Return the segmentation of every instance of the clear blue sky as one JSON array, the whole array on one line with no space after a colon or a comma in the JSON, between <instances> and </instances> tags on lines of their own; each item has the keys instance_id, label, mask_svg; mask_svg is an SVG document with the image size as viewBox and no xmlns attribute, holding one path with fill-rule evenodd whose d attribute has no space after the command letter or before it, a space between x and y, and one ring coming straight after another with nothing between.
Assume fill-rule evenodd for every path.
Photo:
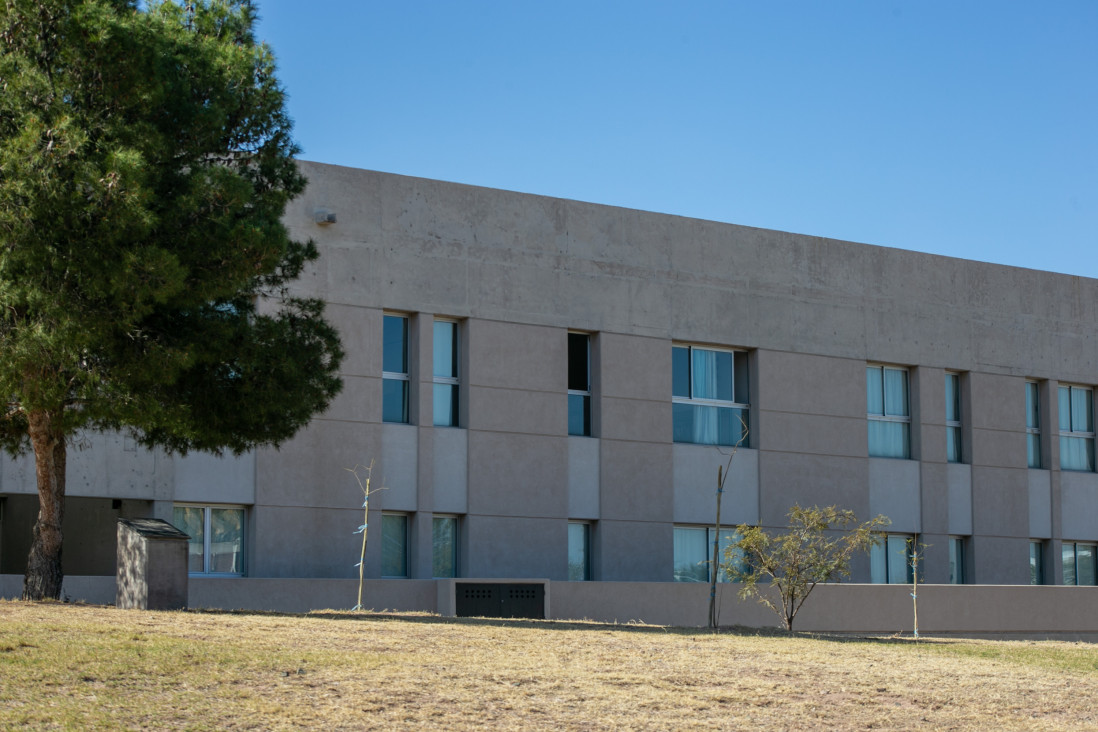
<instances>
[{"instance_id":1,"label":"clear blue sky","mask_svg":"<svg viewBox=\"0 0 1098 732\"><path fill-rule=\"evenodd\" d=\"M1091 0L960 2L941 0L759 0L736 2L393 0L259 0L259 36L274 48L305 159L1098 277L1098 2Z\"/></svg>"}]
</instances>

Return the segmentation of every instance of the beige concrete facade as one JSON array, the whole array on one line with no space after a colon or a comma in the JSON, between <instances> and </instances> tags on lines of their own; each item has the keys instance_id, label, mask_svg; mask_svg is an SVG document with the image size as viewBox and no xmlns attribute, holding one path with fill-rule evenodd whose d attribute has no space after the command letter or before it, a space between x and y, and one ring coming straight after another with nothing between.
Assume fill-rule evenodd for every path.
<instances>
[{"instance_id":1,"label":"beige concrete facade","mask_svg":"<svg viewBox=\"0 0 1098 732\"><path fill-rule=\"evenodd\" d=\"M297 285L298 293L324 299L345 343L344 390L328 410L279 450L263 449L241 458L179 457L137 450L122 436L91 436L69 463L69 495L88 502L77 520L70 509L67 536L102 537L104 551L65 556L67 574L110 574L115 517L171 517L174 504L244 507L247 578L356 578L362 497L345 468L375 460L374 478L388 489L372 497L366 576L382 577L381 513L399 513L407 518L407 583L432 578L432 516L457 517L459 577L546 578L554 582L554 601L595 591L563 587L568 575L568 522L589 525L591 578L604 582L661 583L673 580L674 528L712 523L716 472L728 449L673 441L672 347L679 344L746 351L750 436L734 459L722 512L724 522L780 527L791 504L837 504L865 517L887 514L896 533L916 534L927 547L923 569L928 583L948 583L950 537L964 541L966 582L984 585L1028 585L1030 542L1042 542L1046 581L1062 582L1061 541L1098 544L1098 473L1060 470L1058 385L1092 388L1098 383L1098 280L725 224L304 162L310 185L284 217L294 236L315 239L322 257ZM904 368L909 377L909 460L870 456L867 441L867 363ZM18 574L25 559L34 490L32 465L26 457L0 463L0 573ZM382 422L383 323L386 312L408 317L409 425ZM438 317L458 322L458 427L433 427L433 322ZM590 334L591 437L568 436L568 332ZM946 372L960 373L962 462L947 463ZM1038 382L1043 469L1027 468L1026 381ZM870 581L869 558L856 563L853 580ZM336 213L334 225L315 224L318 208Z\"/></svg>"}]
</instances>

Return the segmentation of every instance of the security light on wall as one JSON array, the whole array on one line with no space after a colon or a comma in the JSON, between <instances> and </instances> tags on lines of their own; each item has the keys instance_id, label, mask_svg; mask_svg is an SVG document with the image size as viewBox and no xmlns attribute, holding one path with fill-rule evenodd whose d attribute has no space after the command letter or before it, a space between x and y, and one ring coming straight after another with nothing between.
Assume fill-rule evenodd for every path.
<instances>
[{"instance_id":1,"label":"security light on wall","mask_svg":"<svg viewBox=\"0 0 1098 732\"><path fill-rule=\"evenodd\" d=\"M325 226L336 223L337 218L335 213L325 208L319 208L314 211L314 219L315 223L321 226Z\"/></svg>"}]
</instances>

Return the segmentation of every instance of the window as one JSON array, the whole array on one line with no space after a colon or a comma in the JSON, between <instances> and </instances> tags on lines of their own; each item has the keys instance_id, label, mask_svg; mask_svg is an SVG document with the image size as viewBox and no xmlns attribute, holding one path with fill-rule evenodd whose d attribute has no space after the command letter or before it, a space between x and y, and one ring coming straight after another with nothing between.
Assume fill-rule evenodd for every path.
<instances>
[{"instance_id":1,"label":"window","mask_svg":"<svg viewBox=\"0 0 1098 732\"><path fill-rule=\"evenodd\" d=\"M435 319L433 337L433 425L438 426L458 426L459 381L458 360L458 322Z\"/></svg>"},{"instance_id":2,"label":"window","mask_svg":"<svg viewBox=\"0 0 1098 732\"><path fill-rule=\"evenodd\" d=\"M960 383L960 374L954 373L945 373L946 414L947 446L947 462L962 463L962 437Z\"/></svg>"},{"instance_id":3,"label":"window","mask_svg":"<svg viewBox=\"0 0 1098 732\"><path fill-rule=\"evenodd\" d=\"M408 517L403 514L383 514L381 535L382 547L382 562L381 573L382 577L398 577L402 578L408 576Z\"/></svg>"},{"instance_id":4,"label":"window","mask_svg":"<svg viewBox=\"0 0 1098 732\"><path fill-rule=\"evenodd\" d=\"M458 519L454 517L446 517L434 516L432 523L432 576L437 578L458 577Z\"/></svg>"},{"instance_id":5,"label":"window","mask_svg":"<svg viewBox=\"0 0 1098 732\"><path fill-rule=\"evenodd\" d=\"M710 582L709 566L712 560L713 542L715 531L713 527L674 527L674 545L673 550L674 560L674 582ZM733 528L723 529L718 548L718 562L723 565L727 548L739 539ZM722 567L718 574L718 581L723 582L729 581L727 574Z\"/></svg>"},{"instance_id":6,"label":"window","mask_svg":"<svg viewBox=\"0 0 1098 732\"><path fill-rule=\"evenodd\" d=\"M1045 584L1044 573L1044 542L1040 541L1031 541L1029 557L1030 565L1030 585L1041 585Z\"/></svg>"},{"instance_id":7,"label":"window","mask_svg":"<svg viewBox=\"0 0 1098 732\"><path fill-rule=\"evenodd\" d=\"M590 555L590 524L578 522L569 522L568 527L568 581L585 581L591 579Z\"/></svg>"},{"instance_id":8,"label":"window","mask_svg":"<svg viewBox=\"0 0 1098 732\"><path fill-rule=\"evenodd\" d=\"M1094 471L1095 467L1093 412L1093 395L1091 389L1077 386L1059 386L1059 404L1060 457L1062 470Z\"/></svg>"},{"instance_id":9,"label":"window","mask_svg":"<svg viewBox=\"0 0 1098 732\"><path fill-rule=\"evenodd\" d=\"M966 580L964 567L965 561L965 539L962 537L949 537L949 582L952 584L965 584Z\"/></svg>"},{"instance_id":10,"label":"window","mask_svg":"<svg viewBox=\"0 0 1098 732\"><path fill-rule=\"evenodd\" d=\"M1027 443L1027 463L1030 468L1042 468L1041 451L1041 438L1039 405L1039 385L1032 381L1026 381L1026 421Z\"/></svg>"},{"instance_id":11,"label":"window","mask_svg":"<svg viewBox=\"0 0 1098 732\"><path fill-rule=\"evenodd\" d=\"M193 574L244 575L244 508L188 505L175 505L173 512L173 524L190 537L188 549L188 571Z\"/></svg>"},{"instance_id":12,"label":"window","mask_svg":"<svg viewBox=\"0 0 1098 732\"><path fill-rule=\"evenodd\" d=\"M569 332L568 337L568 434L575 436L591 436L591 417L590 338L589 334Z\"/></svg>"},{"instance_id":13,"label":"window","mask_svg":"<svg viewBox=\"0 0 1098 732\"><path fill-rule=\"evenodd\" d=\"M908 389L908 372L905 368L871 365L867 369L868 454L872 457L910 458L909 438L910 420Z\"/></svg>"},{"instance_id":14,"label":"window","mask_svg":"<svg viewBox=\"0 0 1098 732\"><path fill-rule=\"evenodd\" d=\"M911 555L915 545L915 537L911 535L897 534L888 534L884 542L873 547L870 552L871 568L871 579L872 583L891 584L912 584L914 576L911 559Z\"/></svg>"},{"instance_id":15,"label":"window","mask_svg":"<svg viewBox=\"0 0 1098 732\"><path fill-rule=\"evenodd\" d=\"M408 365L408 318L404 316L386 314L384 318L383 331L383 422L409 423L409 393L410 383Z\"/></svg>"},{"instance_id":16,"label":"window","mask_svg":"<svg viewBox=\"0 0 1098 732\"><path fill-rule=\"evenodd\" d=\"M675 442L714 445L738 445L745 439L749 415L749 395L747 353L741 351L719 350L689 346L672 346L673 382L673 438Z\"/></svg>"},{"instance_id":17,"label":"window","mask_svg":"<svg viewBox=\"0 0 1098 732\"><path fill-rule=\"evenodd\" d=\"M1097 547L1093 544L1075 543L1064 542L1062 546L1063 570L1063 585L1085 585L1092 586L1098 584L1098 576L1096 576L1096 551Z\"/></svg>"}]
</instances>

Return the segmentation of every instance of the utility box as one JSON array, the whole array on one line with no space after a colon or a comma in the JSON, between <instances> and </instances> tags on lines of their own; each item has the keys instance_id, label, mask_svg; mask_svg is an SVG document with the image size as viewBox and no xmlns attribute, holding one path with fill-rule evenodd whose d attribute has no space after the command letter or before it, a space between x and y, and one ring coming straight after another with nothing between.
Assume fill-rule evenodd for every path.
<instances>
[{"instance_id":1,"label":"utility box","mask_svg":"<svg viewBox=\"0 0 1098 732\"><path fill-rule=\"evenodd\" d=\"M189 536L165 521L158 519L120 519L118 521L117 542L116 607L126 609L171 610L186 608L188 593L188 552Z\"/></svg>"}]
</instances>

